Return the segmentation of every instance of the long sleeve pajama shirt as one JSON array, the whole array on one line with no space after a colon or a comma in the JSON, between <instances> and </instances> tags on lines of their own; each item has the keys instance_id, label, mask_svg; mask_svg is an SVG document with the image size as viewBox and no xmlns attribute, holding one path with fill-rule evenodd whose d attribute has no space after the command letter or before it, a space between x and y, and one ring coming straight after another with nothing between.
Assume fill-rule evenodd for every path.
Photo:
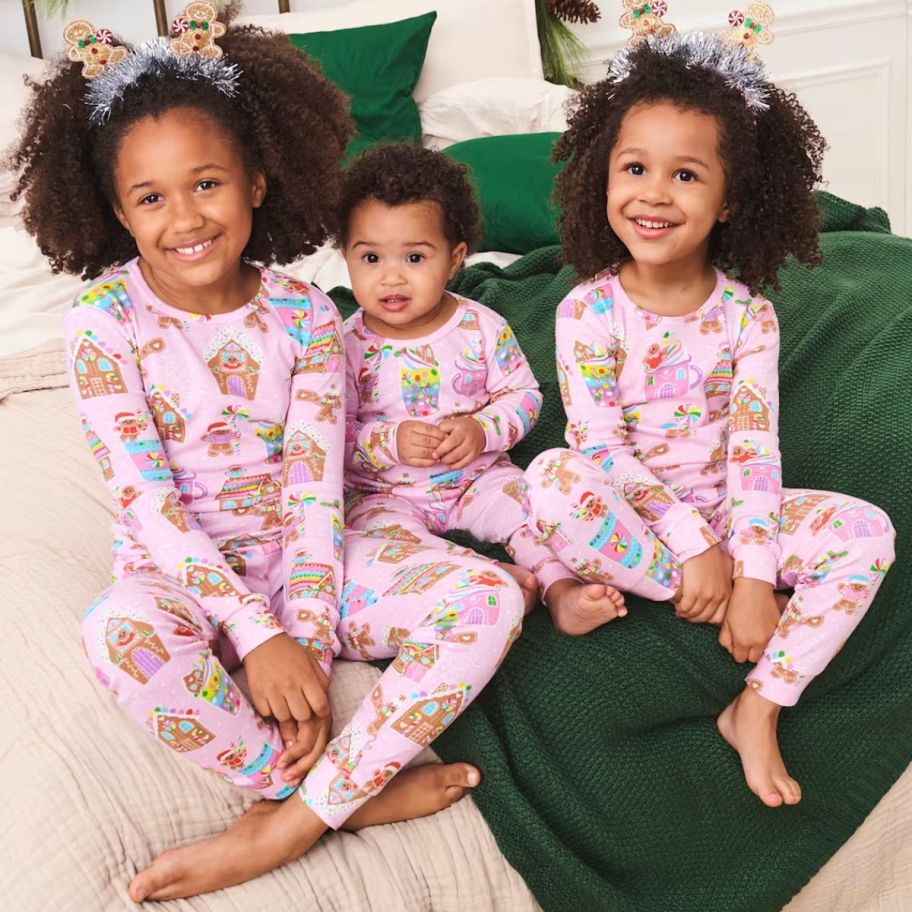
<instances>
[{"instance_id":1,"label":"long sleeve pajama shirt","mask_svg":"<svg viewBox=\"0 0 912 912\"><path fill-rule=\"evenodd\" d=\"M114 584L93 603L82 625L84 644L97 676L136 720L168 747L235 782L274 798L291 794L274 766L283 748L276 724L260 719L227 673L253 650L282 631L298 640L330 675L333 657L397 659L308 776L298 793L330 826L337 827L461 712L484 685L520 629L523 597L513 581L484 562L436 548L414 549L408 561L384 559L389 542L350 533L346 542L343 529L344 369L341 322L331 301L317 290L263 267L259 291L250 302L227 314L201 315L175 308L155 297L135 260L89 284L65 318L71 385L85 437L118 508L114 528ZM477 620L470 603L482 591L489 596L487 616ZM459 644L440 643L441 630L465 634ZM418 646L427 652L419 673Z\"/></svg>"},{"instance_id":2,"label":"long sleeve pajama shirt","mask_svg":"<svg viewBox=\"0 0 912 912\"><path fill-rule=\"evenodd\" d=\"M852 497L815 491L783 489L778 437L778 323L771 303L718 271L715 288L701 308L685 316L659 316L636 305L625 292L618 277L605 273L577 287L558 306L556 327L557 373L567 418L566 437L570 449L542 453L527 470L529 521L537 537L582 580L605 582L652 599L668 599L680 588L682 563L719 542L734 559L735 574L795 590L762 659L749 675L749 684L776 703L793 704L809 681L825 667L865 613L893 557L893 530L884 512Z\"/></svg>"}]
</instances>

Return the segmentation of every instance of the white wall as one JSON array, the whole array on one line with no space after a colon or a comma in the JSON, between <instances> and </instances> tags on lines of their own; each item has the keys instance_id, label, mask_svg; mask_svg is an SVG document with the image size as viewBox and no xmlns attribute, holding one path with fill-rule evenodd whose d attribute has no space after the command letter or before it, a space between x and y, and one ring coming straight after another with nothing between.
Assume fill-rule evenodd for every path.
<instances>
[{"instance_id":1,"label":"white wall","mask_svg":"<svg viewBox=\"0 0 912 912\"><path fill-rule=\"evenodd\" d=\"M772 79L793 90L818 124L830 146L823 168L828 190L858 203L880 206L888 212L895 233L912 235L912 0L781 0L773 5L777 18L772 26L775 41L761 53ZM580 77L593 82L604 75L607 60L632 33L618 25L622 4L601 0L602 21L574 29L588 47L588 61ZM698 28L717 31L727 28L728 11L744 7L736 0L670 0L666 18L680 29Z\"/></svg>"},{"instance_id":2,"label":"white wall","mask_svg":"<svg viewBox=\"0 0 912 912\"><path fill-rule=\"evenodd\" d=\"M772 78L795 90L831 145L823 168L828 190L862 204L880 206L889 212L895 233L912 235L912 0L778 0L773 31L776 41L762 52ZM62 50L62 30L65 22L78 17L121 32L135 42L155 35L155 23L151 0L72 0L65 19L39 20L45 57ZM605 61L623 45L630 33L617 25L623 6L614 0L600 0L601 22L574 28L587 46L587 62L580 76L587 81L595 81L605 73ZM743 5L737 0L669 0L668 19L681 28L725 29L729 10ZM0 0L0 52L29 53L20 0ZM245 13L264 13L277 11L277 0L246 0ZM349 0L291 0L291 10L304 10L343 3ZM169 19L184 9L187 0L166 0ZM467 61L466 79L471 79L471 61Z\"/></svg>"}]
</instances>

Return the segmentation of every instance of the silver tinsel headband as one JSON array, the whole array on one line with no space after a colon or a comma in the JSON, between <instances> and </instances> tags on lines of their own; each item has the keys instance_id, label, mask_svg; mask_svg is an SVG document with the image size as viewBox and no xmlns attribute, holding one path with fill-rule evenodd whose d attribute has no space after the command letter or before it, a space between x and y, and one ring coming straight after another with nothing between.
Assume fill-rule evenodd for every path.
<instances>
[{"instance_id":1,"label":"silver tinsel headband","mask_svg":"<svg viewBox=\"0 0 912 912\"><path fill-rule=\"evenodd\" d=\"M702 68L717 73L732 88L742 95L749 109L755 112L766 111L769 106L766 100L769 90L769 85L763 64L758 58L751 56L747 49L739 45L732 46L725 43L719 36L703 32L675 32L663 38L651 36L635 47L626 47L616 54L610 63L609 76L615 84L622 83L636 71L631 58L641 53L644 43L651 53L681 60L689 68Z\"/></svg>"},{"instance_id":2,"label":"silver tinsel headband","mask_svg":"<svg viewBox=\"0 0 912 912\"><path fill-rule=\"evenodd\" d=\"M235 97L241 71L237 65L227 62L223 56L205 57L198 53L182 54L174 51L168 38L159 38L139 45L113 66L88 81L85 99L90 108L89 120L92 125L98 125L108 120L115 104L127 89L146 78L152 79L168 77L208 83L227 97Z\"/></svg>"}]
</instances>

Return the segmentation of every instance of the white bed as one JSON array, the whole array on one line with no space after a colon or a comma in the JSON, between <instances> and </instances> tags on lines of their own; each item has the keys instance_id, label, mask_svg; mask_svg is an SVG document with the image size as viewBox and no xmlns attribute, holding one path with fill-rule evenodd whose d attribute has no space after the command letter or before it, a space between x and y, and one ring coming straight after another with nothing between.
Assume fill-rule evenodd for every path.
<instances>
[{"instance_id":1,"label":"white bed","mask_svg":"<svg viewBox=\"0 0 912 912\"><path fill-rule=\"evenodd\" d=\"M230 824L255 799L167 751L123 715L108 692L94 680L79 643L78 624L83 611L109 578L111 508L74 412L66 386L60 319L80 282L51 274L30 239L21 231L0 174L0 440L0 477L7 477L0 542L3 602L0 611L0 772L5 825L0 828L0 907L17 911L134 909L125 892L130 876L162 850L216 832ZM172 903L165 908L220 911L290 909L463 912L522 912L539 908L521 879L505 860L471 798L431 818L326 838L303 859L255 881L216 894ZM795 912L904 912L912 905L912 773L906 773L855 835L786 909ZM514 72L479 76L514 81L509 93L500 82L500 112L489 110L491 91L458 79L450 85L435 84L423 100L431 141L440 144L463 138L466 130L524 131L555 128L554 95L523 62ZM341 727L380 672L367 665L337 662L331 689L336 727ZM11 139L21 96L14 77L26 69L39 70L41 64L8 58L0 61L0 139ZM348 280L339 256L327 247L290 270L329 289ZM436 5L426 0L381 1L399 17ZM530 11L532 0L502 0ZM452 57L444 39L432 51ZM446 110L462 112L448 121Z\"/></svg>"}]
</instances>

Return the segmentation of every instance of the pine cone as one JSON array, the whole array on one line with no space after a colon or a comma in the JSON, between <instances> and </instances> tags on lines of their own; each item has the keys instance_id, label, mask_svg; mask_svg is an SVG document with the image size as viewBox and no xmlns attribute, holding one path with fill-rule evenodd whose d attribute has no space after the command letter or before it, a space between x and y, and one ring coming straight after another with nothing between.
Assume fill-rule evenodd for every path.
<instances>
[{"instance_id":1,"label":"pine cone","mask_svg":"<svg viewBox=\"0 0 912 912\"><path fill-rule=\"evenodd\" d=\"M594 23L600 19L600 11L595 0L549 0L549 11L555 18L574 23Z\"/></svg>"}]
</instances>

